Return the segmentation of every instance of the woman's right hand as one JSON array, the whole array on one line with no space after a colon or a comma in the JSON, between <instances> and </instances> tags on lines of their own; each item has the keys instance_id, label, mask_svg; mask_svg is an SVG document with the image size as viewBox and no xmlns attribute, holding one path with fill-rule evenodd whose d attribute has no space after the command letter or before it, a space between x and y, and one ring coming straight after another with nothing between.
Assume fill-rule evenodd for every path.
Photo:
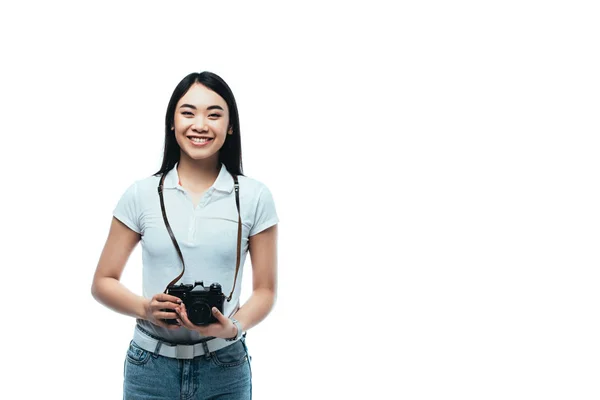
<instances>
[{"instance_id":1,"label":"woman's right hand","mask_svg":"<svg viewBox=\"0 0 600 400\"><path fill-rule=\"evenodd\" d=\"M174 296L163 293L160 293L153 296L152 299L145 299L145 303L144 305L146 318L145 319L158 326L168 329L174 330L180 328L180 325L167 324L164 320L167 319L171 319L175 320L179 317L175 310L182 302L179 298ZM164 311L165 309L172 310L172 312Z\"/></svg>"}]
</instances>

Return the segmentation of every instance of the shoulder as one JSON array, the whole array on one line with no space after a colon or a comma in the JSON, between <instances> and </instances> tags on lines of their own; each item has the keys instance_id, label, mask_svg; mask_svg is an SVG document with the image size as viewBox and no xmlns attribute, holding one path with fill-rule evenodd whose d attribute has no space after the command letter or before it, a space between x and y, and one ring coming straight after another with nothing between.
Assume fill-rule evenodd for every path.
<instances>
[{"instance_id":1,"label":"shoulder","mask_svg":"<svg viewBox=\"0 0 600 400\"><path fill-rule=\"evenodd\" d=\"M136 186L138 193L142 194L146 194L154 192L158 194L157 189L160 179L160 175L158 176L151 175L143 178L136 179L133 184Z\"/></svg>"},{"instance_id":2,"label":"shoulder","mask_svg":"<svg viewBox=\"0 0 600 400\"><path fill-rule=\"evenodd\" d=\"M277 213L274 199L268 186L265 182L254 178L240 176L239 179L241 197L246 197L250 211L250 218L252 221L251 228L249 232L249 236L253 236L258 233L278 223L279 219Z\"/></svg>"},{"instance_id":3,"label":"shoulder","mask_svg":"<svg viewBox=\"0 0 600 400\"><path fill-rule=\"evenodd\" d=\"M131 181L123 187L123 191L121 197L121 202L133 202L137 203L142 202L152 193L158 193L157 188L160 177L151 176L147 176L147 177L135 179Z\"/></svg>"}]
</instances>

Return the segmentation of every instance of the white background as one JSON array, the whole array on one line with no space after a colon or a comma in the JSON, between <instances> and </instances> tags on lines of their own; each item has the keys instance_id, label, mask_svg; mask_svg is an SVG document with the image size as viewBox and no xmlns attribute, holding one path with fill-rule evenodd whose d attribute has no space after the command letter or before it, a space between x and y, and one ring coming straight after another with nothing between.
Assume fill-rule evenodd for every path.
<instances>
[{"instance_id":1,"label":"white background","mask_svg":"<svg viewBox=\"0 0 600 400\"><path fill-rule=\"evenodd\" d=\"M280 2L276 3L162 2L160 7L146 2L19 2L0 5L1 62L2 276L4 315L2 326L2 398L116 399L121 397L123 362L135 321L103 307L90 296L91 280L107 234L114 206L129 183L158 171L162 155L166 106L174 87L187 73L208 70L223 76L236 94L241 120L244 172L270 186L279 213L279 298L269 318L249 332L255 399L399 398L403 399L599 399L599 346L599 138L600 75L598 10L589 1L522 1L391 2ZM141 250L138 246L130 258L122 280L133 291L141 294ZM249 296L251 273L243 281L243 299Z\"/></svg>"}]
</instances>

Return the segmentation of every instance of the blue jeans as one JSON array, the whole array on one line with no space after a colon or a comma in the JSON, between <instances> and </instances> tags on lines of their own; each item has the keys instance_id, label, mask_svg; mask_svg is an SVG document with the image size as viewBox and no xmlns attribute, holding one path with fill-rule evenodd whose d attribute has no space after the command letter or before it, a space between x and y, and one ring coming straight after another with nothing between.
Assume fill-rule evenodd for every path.
<instances>
[{"instance_id":1,"label":"blue jeans","mask_svg":"<svg viewBox=\"0 0 600 400\"><path fill-rule=\"evenodd\" d=\"M125 361L123 395L123 400L192 400L208 399L231 400L250 400L252 387L251 378L250 358L244 337L235 343L211 353L208 359L205 355L189 359L178 359L162 356L140 348L134 341L130 342Z\"/></svg>"}]
</instances>

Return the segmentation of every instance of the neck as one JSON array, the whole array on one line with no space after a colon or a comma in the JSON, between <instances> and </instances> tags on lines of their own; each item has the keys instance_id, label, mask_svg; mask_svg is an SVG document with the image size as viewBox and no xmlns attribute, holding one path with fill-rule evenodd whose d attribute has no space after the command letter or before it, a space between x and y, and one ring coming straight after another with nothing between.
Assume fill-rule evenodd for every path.
<instances>
[{"instance_id":1,"label":"neck","mask_svg":"<svg viewBox=\"0 0 600 400\"><path fill-rule=\"evenodd\" d=\"M206 190L209 187L215 183L220 171L221 165L217 157L212 157L208 159L197 160L191 159L182 153L177 168L178 176L183 187L192 191L198 192Z\"/></svg>"}]
</instances>

